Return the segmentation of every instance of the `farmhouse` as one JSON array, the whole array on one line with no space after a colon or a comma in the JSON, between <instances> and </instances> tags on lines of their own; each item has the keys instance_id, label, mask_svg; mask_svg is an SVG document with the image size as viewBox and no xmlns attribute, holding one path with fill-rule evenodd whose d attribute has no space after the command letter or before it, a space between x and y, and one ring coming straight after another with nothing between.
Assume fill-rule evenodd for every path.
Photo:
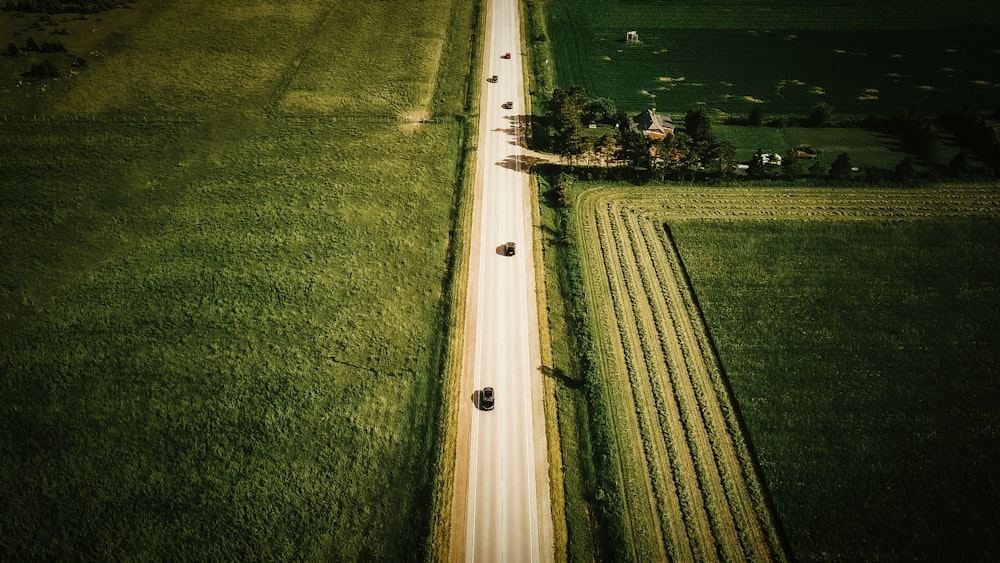
<instances>
[{"instance_id":1,"label":"farmhouse","mask_svg":"<svg viewBox=\"0 0 1000 563\"><path fill-rule=\"evenodd\" d=\"M669 134L673 134L675 128L671 118L669 116L657 114L654 108L645 111L630 119L630 128L634 131L639 131L645 136L652 139L663 139Z\"/></svg>"}]
</instances>

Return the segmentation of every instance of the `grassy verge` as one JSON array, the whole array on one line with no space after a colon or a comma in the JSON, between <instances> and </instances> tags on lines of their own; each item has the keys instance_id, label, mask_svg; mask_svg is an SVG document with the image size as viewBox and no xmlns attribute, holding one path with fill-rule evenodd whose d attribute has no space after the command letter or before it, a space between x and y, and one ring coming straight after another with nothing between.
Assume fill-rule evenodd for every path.
<instances>
[{"instance_id":1,"label":"grassy verge","mask_svg":"<svg viewBox=\"0 0 1000 563\"><path fill-rule=\"evenodd\" d=\"M456 38L466 30L472 29L467 41L450 42L466 50L464 55L456 54L448 58L454 64L447 68L454 76L455 80L441 82L453 85L462 84L464 143L459 166L455 208L453 209L451 243L449 250L449 284L446 299L448 312L447 337L441 374L442 380L442 410L439 418L438 439L435 461L432 525L428 560L445 561L449 558L452 529L451 517L454 497L459 397L463 367L464 339L464 324L467 292L466 281L469 275L469 250L472 225L474 184L477 153L478 108L481 88L477 80L458 81L459 76L477 76L482 64L483 40L475 31L485 24L485 11L481 2L472 2L457 12L451 29Z\"/></svg>"},{"instance_id":2,"label":"grassy verge","mask_svg":"<svg viewBox=\"0 0 1000 563\"><path fill-rule=\"evenodd\" d=\"M564 215L550 205L549 185L544 178L538 178L540 190L539 209L540 230L538 238L542 246L544 273L545 311L550 359L544 361L554 412L548 411L549 424L556 423L554 435L558 436L561 492L566 539L565 556L569 561L584 561L600 555L595 495L594 453L590 434L587 430L589 423L584 376L576 352L578 348L570 319L565 265L566 239L562 234Z\"/></svg>"}]
</instances>

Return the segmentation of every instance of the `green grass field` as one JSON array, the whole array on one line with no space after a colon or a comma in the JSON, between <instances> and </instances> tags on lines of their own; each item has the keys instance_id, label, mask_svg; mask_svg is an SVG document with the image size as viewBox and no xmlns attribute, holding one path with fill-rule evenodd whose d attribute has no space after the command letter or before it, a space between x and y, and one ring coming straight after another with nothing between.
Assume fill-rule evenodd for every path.
<instances>
[{"instance_id":1,"label":"green grass field","mask_svg":"<svg viewBox=\"0 0 1000 563\"><path fill-rule=\"evenodd\" d=\"M777 153L783 157L796 147L805 145L817 150L820 158L827 168L842 153L848 153L854 166L862 167L873 166L891 170L906 155L900 150L891 148L891 140L884 135L861 128L819 128L789 127L779 128L717 125L712 128L716 135L733 143L738 161L749 161L759 148L766 153ZM955 149L947 148L944 153L947 159L953 155ZM805 159L802 166L806 167L811 163Z\"/></svg>"},{"instance_id":2,"label":"green grass field","mask_svg":"<svg viewBox=\"0 0 1000 563\"><path fill-rule=\"evenodd\" d=\"M891 1L875 3L840 2L794 3L781 0L718 3L637 1L617 2L551 0L545 5L559 87L583 86L591 97L608 96L630 112L655 106L660 112L679 113L700 106L742 116L757 104L769 115L804 115L818 102L827 102L844 114L890 114L904 107L934 114L962 102L993 109L1000 80L1000 57L992 40L1000 26L1000 12L989 3L966 0L948 3ZM641 44L626 44L626 31L638 31Z\"/></svg>"},{"instance_id":3,"label":"green grass field","mask_svg":"<svg viewBox=\"0 0 1000 563\"><path fill-rule=\"evenodd\" d=\"M0 101L0 240L0 507L0 559L416 560L427 550L438 430L449 241L464 126L455 116L463 111L470 36L472 6L440 0L392 5L393 17L419 24L384 28L378 15L362 6L299 2L293 4L185 1L109 13L101 22L120 26L94 47L101 55L73 77L22 87ZM372 56L370 42L381 38L388 57ZM438 118L420 125L396 120L409 115ZM330 45L341 47L344 57L329 57ZM330 101L329 96L348 96L351 104ZM355 78L367 67L368 82Z\"/></svg>"},{"instance_id":4,"label":"green grass field","mask_svg":"<svg viewBox=\"0 0 1000 563\"><path fill-rule=\"evenodd\" d=\"M804 561L912 560L961 561L989 559L998 550L997 506L1000 496L994 471L1000 462L997 405L1000 395L997 377L1000 329L994 312L1000 307L999 268L995 258L1000 250L1000 225L994 220L971 220L891 223L847 222L669 221L671 228L747 426L794 554Z\"/></svg>"}]
</instances>

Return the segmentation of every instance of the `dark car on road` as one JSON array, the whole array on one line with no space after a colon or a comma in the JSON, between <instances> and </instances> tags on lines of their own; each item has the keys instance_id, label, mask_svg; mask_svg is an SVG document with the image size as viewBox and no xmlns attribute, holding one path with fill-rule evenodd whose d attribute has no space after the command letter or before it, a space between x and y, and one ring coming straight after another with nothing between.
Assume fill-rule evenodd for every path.
<instances>
[{"instance_id":1,"label":"dark car on road","mask_svg":"<svg viewBox=\"0 0 1000 563\"><path fill-rule=\"evenodd\" d=\"M497 75L493 75L486 80L491 83L495 83L498 81L498 77Z\"/></svg>"},{"instance_id":2,"label":"dark car on road","mask_svg":"<svg viewBox=\"0 0 1000 563\"><path fill-rule=\"evenodd\" d=\"M493 410L495 402L494 389L491 387L484 387L480 395L480 410Z\"/></svg>"},{"instance_id":3,"label":"dark car on road","mask_svg":"<svg viewBox=\"0 0 1000 563\"><path fill-rule=\"evenodd\" d=\"M513 106L513 102L509 101L506 102L502 104L502 108L507 109L511 109Z\"/></svg>"},{"instance_id":4,"label":"dark car on road","mask_svg":"<svg viewBox=\"0 0 1000 563\"><path fill-rule=\"evenodd\" d=\"M504 246L504 256L515 256L515 242L507 242Z\"/></svg>"}]
</instances>

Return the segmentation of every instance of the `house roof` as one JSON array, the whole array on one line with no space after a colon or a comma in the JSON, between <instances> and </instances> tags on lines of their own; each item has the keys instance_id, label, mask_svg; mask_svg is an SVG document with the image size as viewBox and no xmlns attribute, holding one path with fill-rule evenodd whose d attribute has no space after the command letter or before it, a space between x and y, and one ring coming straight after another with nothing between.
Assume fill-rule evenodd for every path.
<instances>
[{"instance_id":1,"label":"house roof","mask_svg":"<svg viewBox=\"0 0 1000 563\"><path fill-rule=\"evenodd\" d=\"M649 109L633 117L632 122L633 128L641 132L646 132L663 134L672 133L675 128L671 118L668 116L657 114L654 109Z\"/></svg>"}]
</instances>

